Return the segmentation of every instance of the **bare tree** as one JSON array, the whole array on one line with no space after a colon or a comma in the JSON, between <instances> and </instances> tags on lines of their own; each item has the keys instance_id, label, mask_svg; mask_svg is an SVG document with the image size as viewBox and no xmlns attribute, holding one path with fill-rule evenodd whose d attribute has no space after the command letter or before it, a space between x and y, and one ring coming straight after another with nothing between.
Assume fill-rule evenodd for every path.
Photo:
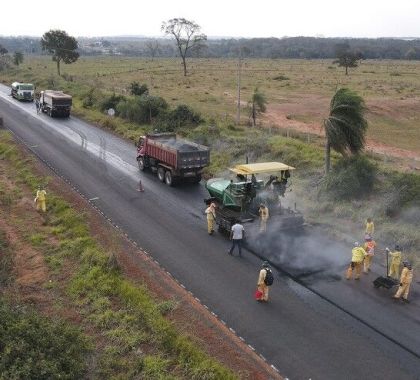
<instances>
[{"instance_id":1,"label":"bare tree","mask_svg":"<svg viewBox=\"0 0 420 380\"><path fill-rule=\"evenodd\" d=\"M149 53L152 60L160 53L161 49L161 47L158 41L156 40L150 40L145 43L145 46Z\"/></svg>"},{"instance_id":2,"label":"bare tree","mask_svg":"<svg viewBox=\"0 0 420 380\"><path fill-rule=\"evenodd\" d=\"M193 51L198 48L202 48L204 42L208 37L204 34L200 33L201 27L193 21L186 20L185 18L174 18L162 23L161 30L167 35L172 36L175 40L182 62L184 70L184 76L187 76L187 70L186 59L190 51Z\"/></svg>"}]
</instances>

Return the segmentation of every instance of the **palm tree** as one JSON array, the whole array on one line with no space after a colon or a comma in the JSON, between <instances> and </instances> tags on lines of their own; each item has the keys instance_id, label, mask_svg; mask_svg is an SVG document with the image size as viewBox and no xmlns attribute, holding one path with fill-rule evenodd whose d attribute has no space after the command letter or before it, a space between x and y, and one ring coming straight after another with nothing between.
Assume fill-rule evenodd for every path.
<instances>
[{"instance_id":1,"label":"palm tree","mask_svg":"<svg viewBox=\"0 0 420 380\"><path fill-rule=\"evenodd\" d=\"M365 118L366 107L363 98L356 93L346 88L343 88L336 91L330 103L330 110L328 118L324 119L323 125L324 125L326 137L325 162L325 170L327 174L330 169L330 154L331 148L345 156L349 153L354 154L358 153L364 148L365 142L365 134L367 130L368 124Z\"/></svg>"},{"instance_id":2,"label":"palm tree","mask_svg":"<svg viewBox=\"0 0 420 380\"><path fill-rule=\"evenodd\" d=\"M266 110L266 106L267 102L266 98L264 94L260 92L258 88L255 88L253 93L251 99L248 104L250 117L252 120L252 124L255 128L256 124L256 120L257 116L258 115L265 112Z\"/></svg>"}]
</instances>

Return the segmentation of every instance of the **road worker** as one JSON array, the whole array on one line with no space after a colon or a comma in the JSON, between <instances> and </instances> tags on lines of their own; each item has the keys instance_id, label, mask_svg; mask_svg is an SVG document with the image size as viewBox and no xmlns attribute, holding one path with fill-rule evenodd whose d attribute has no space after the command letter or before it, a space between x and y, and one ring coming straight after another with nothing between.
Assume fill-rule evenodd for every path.
<instances>
[{"instance_id":1,"label":"road worker","mask_svg":"<svg viewBox=\"0 0 420 380\"><path fill-rule=\"evenodd\" d=\"M401 275L399 287L396 293L393 297L393 298L398 299L402 296L402 300L408 303L409 302L408 297L409 291L413 276L413 272L411 264L407 261L403 261L403 269L401 273Z\"/></svg>"},{"instance_id":2,"label":"road worker","mask_svg":"<svg viewBox=\"0 0 420 380\"><path fill-rule=\"evenodd\" d=\"M399 277L399 273L402 256L401 249L399 245L396 245L394 251L391 252L387 247L387 250L389 255L391 259L390 264L388 276L391 277L398 279Z\"/></svg>"},{"instance_id":3,"label":"road worker","mask_svg":"<svg viewBox=\"0 0 420 380\"><path fill-rule=\"evenodd\" d=\"M261 270L260 270L257 284L257 288L259 292L260 296L257 300L258 301L262 301L267 302L268 300L269 287L272 283L272 274L269 263L265 260L262 264ZM269 286L267 283L267 276L268 272L271 276L271 281Z\"/></svg>"},{"instance_id":4,"label":"road worker","mask_svg":"<svg viewBox=\"0 0 420 380\"><path fill-rule=\"evenodd\" d=\"M266 232L267 225L267 221L269 217L269 209L262 203L261 203L258 211L260 216L260 233L262 232Z\"/></svg>"},{"instance_id":5,"label":"road worker","mask_svg":"<svg viewBox=\"0 0 420 380\"><path fill-rule=\"evenodd\" d=\"M355 271L355 280L359 280L360 278L361 271L362 267L362 264L367 253L366 252L363 247L361 247L359 242L355 242L354 244L354 248L352 250L352 257L350 265L348 269L347 268L346 276L347 280L348 280L352 278L353 271Z\"/></svg>"},{"instance_id":6,"label":"road worker","mask_svg":"<svg viewBox=\"0 0 420 380\"><path fill-rule=\"evenodd\" d=\"M376 246L376 242L372 239L371 235L367 234L366 233L365 239L365 243L363 247L366 252L366 255L364 261L364 273L366 274L371 270L370 268L372 260L374 255L374 251Z\"/></svg>"},{"instance_id":7,"label":"road worker","mask_svg":"<svg viewBox=\"0 0 420 380\"><path fill-rule=\"evenodd\" d=\"M41 210L44 212L46 212L46 191L40 186L39 185L34 201L36 204L36 208L37 210Z\"/></svg>"},{"instance_id":8,"label":"road worker","mask_svg":"<svg viewBox=\"0 0 420 380\"><path fill-rule=\"evenodd\" d=\"M367 218L365 230L365 234L369 234L372 238L373 237L374 231L374 223L372 219L371 218Z\"/></svg>"},{"instance_id":9,"label":"road worker","mask_svg":"<svg viewBox=\"0 0 420 380\"><path fill-rule=\"evenodd\" d=\"M216 205L213 201L205 211L207 218L208 234L211 235L214 233L214 226L216 218L216 210L215 212Z\"/></svg>"}]
</instances>

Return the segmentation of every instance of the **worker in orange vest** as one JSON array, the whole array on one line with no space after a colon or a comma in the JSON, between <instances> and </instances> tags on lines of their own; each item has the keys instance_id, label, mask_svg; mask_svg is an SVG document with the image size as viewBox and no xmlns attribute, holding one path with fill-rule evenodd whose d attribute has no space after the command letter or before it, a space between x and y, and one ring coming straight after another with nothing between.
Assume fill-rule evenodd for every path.
<instances>
[{"instance_id":1,"label":"worker in orange vest","mask_svg":"<svg viewBox=\"0 0 420 380\"><path fill-rule=\"evenodd\" d=\"M370 268L372 260L374 255L374 251L376 246L376 242L372 239L371 235L367 234L366 233L365 239L365 243L363 247L366 252L366 255L364 261L364 273L366 274L371 270Z\"/></svg>"}]
</instances>

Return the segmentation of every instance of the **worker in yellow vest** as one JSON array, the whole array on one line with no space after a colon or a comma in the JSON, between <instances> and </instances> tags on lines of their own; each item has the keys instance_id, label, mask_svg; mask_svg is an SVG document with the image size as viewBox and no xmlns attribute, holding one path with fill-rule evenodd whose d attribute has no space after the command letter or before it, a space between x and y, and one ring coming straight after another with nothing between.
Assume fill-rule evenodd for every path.
<instances>
[{"instance_id":1,"label":"worker in yellow vest","mask_svg":"<svg viewBox=\"0 0 420 380\"><path fill-rule=\"evenodd\" d=\"M269 217L269 210L264 204L260 204L259 210L260 220L260 232L266 232L267 225L267 221Z\"/></svg>"},{"instance_id":2,"label":"worker in yellow vest","mask_svg":"<svg viewBox=\"0 0 420 380\"><path fill-rule=\"evenodd\" d=\"M399 245L395 245L395 250L391 252L387 247L386 249L391 259L390 258L390 263L388 276L391 277L398 279L399 277L400 272L400 267L402 256L401 249Z\"/></svg>"},{"instance_id":3,"label":"worker in yellow vest","mask_svg":"<svg viewBox=\"0 0 420 380\"><path fill-rule=\"evenodd\" d=\"M372 238L373 237L375 226L374 228L374 223L372 219L371 218L367 218L365 230L365 234L369 234Z\"/></svg>"},{"instance_id":4,"label":"worker in yellow vest","mask_svg":"<svg viewBox=\"0 0 420 380\"><path fill-rule=\"evenodd\" d=\"M402 300L408 303L409 302L408 297L409 291L413 276L413 272L411 264L407 261L403 261L403 269L401 275L399 287L396 293L393 297L393 298L398 299L402 296Z\"/></svg>"},{"instance_id":5,"label":"worker in yellow vest","mask_svg":"<svg viewBox=\"0 0 420 380\"><path fill-rule=\"evenodd\" d=\"M36 204L36 208L37 210L41 210L44 212L46 212L46 191L40 186L39 185L34 201Z\"/></svg>"},{"instance_id":6,"label":"worker in yellow vest","mask_svg":"<svg viewBox=\"0 0 420 380\"><path fill-rule=\"evenodd\" d=\"M348 269L347 268L346 276L347 280L351 279L352 277L353 271L355 271L355 280L359 280L362 268L363 261L367 253L366 252L363 247L361 247L359 242L355 242L354 244L354 248L352 250L352 257L350 265Z\"/></svg>"},{"instance_id":7,"label":"worker in yellow vest","mask_svg":"<svg viewBox=\"0 0 420 380\"><path fill-rule=\"evenodd\" d=\"M216 218L216 213L215 209L216 207L215 203L212 202L209 206L205 211L207 218L208 234L211 235L214 233L214 226Z\"/></svg>"}]
</instances>

